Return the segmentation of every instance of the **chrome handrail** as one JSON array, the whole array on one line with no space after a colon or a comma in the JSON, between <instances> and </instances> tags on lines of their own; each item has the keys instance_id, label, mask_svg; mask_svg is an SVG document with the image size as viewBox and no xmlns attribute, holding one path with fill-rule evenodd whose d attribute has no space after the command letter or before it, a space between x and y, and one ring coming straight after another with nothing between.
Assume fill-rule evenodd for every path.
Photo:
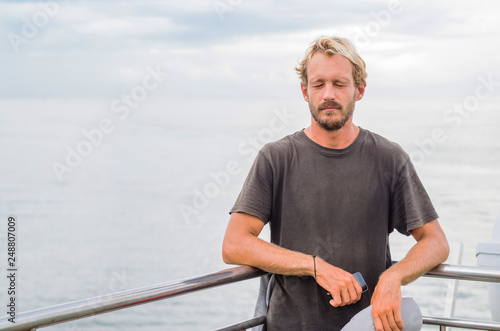
<instances>
[{"instance_id":1,"label":"chrome handrail","mask_svg":"<svg viewBox=\"0 0 500 331\"><path fill-rule=\"evenodd\" d=\"M266 274L265 272L248 266L240 266L205 275L163 283L86 299L20 313L16 315L14 324L8 320L11 316L0 317L0 330L10 331L19 330L27 330L73 320L112 311L126 308L158 300L164 299L205 289L241 281L257 277Z\"/></svg>"},{"instance_id":2,"label":"chrome handrail","mask_svg":"<svg viewBox=\"0 0 500 331\"><path fill-rule=\"evenodd\" d=\"M469 266L459 265L441 264L436 267L425 274L425 276L456 279L463 280L479 281L488 282L495 282L500 283L500 273L498 268L488 267Z\"/></svg>"},{"instance_id":3,"label":"chrome handrail","mask_svg":"<svg viewBox=\"0 0 500 331\"><path fill-rule=\"evenodd\" d=\"M120 292L77 301L16 314L15 324L8 321L10 316L0 317L0 330L8 331L33 329L103 313L185 294L213 287L224 285L262 276L267 272L247 266L240 266L201 276L168 282ZM442 264L428 272L426 276L500 283L500 269L480 267ZM500 330L500 323L487 324L490 330ZM427 317L429 322L435 321L440 318ZM450 319L456 322L461 320Z\"/></svg>"},{"instance_id":4,"label":"chrome handrail","mask_svg":"<svg viewBox=\"0 0 500 331\"><path fill-rule=\"evenodd\" d=\"M460 328L481 330L496 331L500 331L500 323L487 321L478 321L454 318L435 317L423 316L423 324L428 325L440 326L440 330L446 330L446 327L456 327ZM263 324L265 320L265 316L261 316L254 318L229 326L219 329L213 331L239 331L248 328L257 326Z\"/></svg>"},{"instance_id":5,"label":"chrome handrail","mask_svg":"<svg viewBox=\"0 0 500 331\"><path fill-rule=\"evenodd\" d=\"M500 323L488 321L479 321L453 318L435 317L423 316L423 324L430 325L440 326L442 330L445 330L445 327L455 327L469 329L481 330L496 331L500 330Z\"/></svg>"},{"instance_id":6,"label":"chrome handrail","mask_svg":"<svg viewBox=\"0 0 500 331\"><path fill-rule=\"evenodd\" d=\"M461 328L481 330L496 331L500 330L500 323L488 321L479 321L463 319L454 318L436 317L423 316L423 324L428 325L440 326L442 330L446 330L446 327L456 327ZM236 324L215 330L213 331L239 331L248 328L257 326L263 324L265 320L265 316L259 316Z\"/></svg>"}]
</instances>

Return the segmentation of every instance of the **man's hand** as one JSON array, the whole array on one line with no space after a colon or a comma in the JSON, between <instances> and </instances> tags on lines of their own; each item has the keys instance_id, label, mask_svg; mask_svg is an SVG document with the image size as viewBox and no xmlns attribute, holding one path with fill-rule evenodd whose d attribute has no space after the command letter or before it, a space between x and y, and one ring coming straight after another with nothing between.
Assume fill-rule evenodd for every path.
<instances>
[{"instance_id":1,"label":"man's hand","mask_svg":"<svg viewBox=\"0 0 500 331\"><path fill-rule=\"evenodd\" d=\"M401 282L395 277L391 276L390 272L385 272L380 278L371 300L372 308L372 313L375 329L378 331L397 331L404 330L404 327L401 314L401 304L402 300L401 289Z\"/></svg>"},{"instance_id":2,"label":"man's hand","mask_svg":"<svg viewBox=\"0 0 500 331\"><path fill-rule=\"evenodd\" d=\"M333 307L337 307L352 304L360 300L362 292L361 286L357 282L353 275L339 268L333 266L316 256L316 279L317 283L330 293L333 297L330 303Z\"/></svg>"},{"instance_id":3,"label":"man's hand","mask_svg":"<svg viewBox=\"0 0 500 331\"><path fill-rule=\"evenodd\" d=\"M443 261L448 257L449 249L446 238L437 220L434 220L420 227L414 229L410 232L417 242L403 259L397 263L393 265L381 275L371 300L372 306L372 314L376 331L382 331L403 330L404 327L401 315L401 304L402 300L401 291L401 285L407 285Z\"/></svg>"}]
</instances>

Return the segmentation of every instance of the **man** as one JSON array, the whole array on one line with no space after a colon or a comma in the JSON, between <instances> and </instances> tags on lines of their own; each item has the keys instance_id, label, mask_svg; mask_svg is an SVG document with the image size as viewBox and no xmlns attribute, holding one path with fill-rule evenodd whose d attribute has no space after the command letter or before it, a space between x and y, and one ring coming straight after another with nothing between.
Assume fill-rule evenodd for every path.
<instances>
[{"instance_id":1,"label":"man","mask_svg":"<svg viewBox=\"0 0 500 331\"><path fill-rule=\"evenodd\" d=\"M276 274L266 318L267 330L339 330L358 312L372 303L372 314L376 330L400 330L404 328L401 316L401 286L411 282L447 258L449 250L445 236L437 220L437 215L406 153L397 145L378 135L355 125L352 120L355 102L362 99L366 85L365 64L347 38L320 38L312 44L303 60L296 69L301 79L301 91L311 111L311 125L305 129L266 146L259 152L240 194L233 208L223 243L223 258L226 263L248 265ZM406 235L412 235L417 242L403 259L392 267L388 236L395 229ZM368 284L369 290L364 293L351 274L360 271ZM267 222L271 228L271 243L261 240L258 236Z\"/></svg>"}]
</instances>

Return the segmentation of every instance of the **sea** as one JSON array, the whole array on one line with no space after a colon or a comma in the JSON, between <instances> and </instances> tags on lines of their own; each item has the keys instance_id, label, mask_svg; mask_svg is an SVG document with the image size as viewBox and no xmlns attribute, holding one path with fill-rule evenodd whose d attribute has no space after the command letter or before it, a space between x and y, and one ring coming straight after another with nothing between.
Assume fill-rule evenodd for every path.
<instances>
[{"instance_id":1,"label":"sea","mask_svg":"<svg viewBox=\"0 0 500 331\"><path fill-rule=\"evenodd\" d=\"M8 218L14 218L16 226L16 313L209 273L232 267L222 262L221 247L230 209L240 190L257 151L265 144L307 127L311 121L307 105L302 99L146 99L137 104L117 107L112 99L0 99L0 265L2 269L0 281L0 315L5 315L8 302L7 247ZM440 221L452 248L451 261L465 265L477 265L476 247L479 242L490 241L500 210L500 105L496 97L476 99L472 96L381 100L368 96L356 105L354 122L401 145L412 157L420 177L440 216ZM48 330L210 330L252 317L258 289L258 278L238 283L48 327ZM403 295L415 298L425 316L441 316L454 304L454 317L490 321L487 283L459 280L453 297L454 280L423 277L402 288ZM402 259L414 243L413 238L396 233L391 234L391 250L395 260ZM268 241L270 231L265 227L261 237ZM423 330L438 330L437 326L426 326Z\"/></svg>"}]
</instances>

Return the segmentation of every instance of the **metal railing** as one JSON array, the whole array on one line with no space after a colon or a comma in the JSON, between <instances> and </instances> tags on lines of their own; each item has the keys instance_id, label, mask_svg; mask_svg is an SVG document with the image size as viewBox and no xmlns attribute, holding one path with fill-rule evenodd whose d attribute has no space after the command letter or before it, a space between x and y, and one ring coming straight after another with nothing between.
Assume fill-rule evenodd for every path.
<instances>
[{"instance_id":1,"label":"metal railing","mask_svg":"<svg viewBox=\"0 0 500 331\"><path fill-rule=\"evenodd\" d=\"M21 330L34 330L38 328L121 309L185 294L205 289L237 282L265 275L266 272L247 266L243 266L223 270L210 274L163 283L82 300L16 314L15 323L9 322L10 315L0 318L0 330L8 331ZM500 269L479 267L441 264L427 273L426 276L464 280L469 280L500 283ZM439 325L441 330L445 330L447 326L463 328L471 328L481 330L500 330L500 323L485 321L475 321L451 318L424 317L423 324ZM218 330L239 330L263 324L266 316L259 316Z\"/></svg>"},{"instance_id":2,"label":"metal railing","mask_svg":"<svg viewBox=\"0 0 500 331\"><path fill-rule=\"evenodd\" d=\"M189 293L205 289L232 283L260 276L266 274L265 272L248 266L243 266L223 270L215 273L143 287L67 303L26 312L18 313L15 318L15 325L7 320L11 316L0 317L0 330L10 331L19 330L28 330L77 319L113 311Z\"/></svg>"}]
</instances>

